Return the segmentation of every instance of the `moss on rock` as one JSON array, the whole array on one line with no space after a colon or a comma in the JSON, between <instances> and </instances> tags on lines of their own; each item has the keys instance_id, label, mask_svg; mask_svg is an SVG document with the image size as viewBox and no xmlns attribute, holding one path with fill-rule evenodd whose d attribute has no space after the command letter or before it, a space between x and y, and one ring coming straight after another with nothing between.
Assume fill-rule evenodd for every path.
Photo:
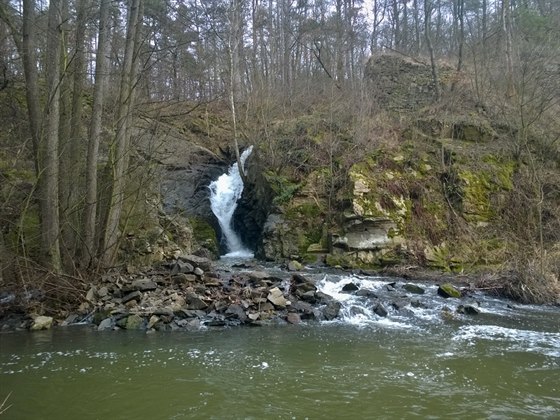
<instances>
[{"instance_id":1,"label":"moss on rock","mask_svg":"<svg viewBox=\"0 0 560 420\"><path fill-rule=\"evenodd\" d=\"M215 255L219 255L219 242L216 233L215 229L211 226L209 222L204 219L200 217L192 216L188 220L192 228L192 232L194 241L196 247L203 247L209 250Z\"/></svg>"}]
</instances>

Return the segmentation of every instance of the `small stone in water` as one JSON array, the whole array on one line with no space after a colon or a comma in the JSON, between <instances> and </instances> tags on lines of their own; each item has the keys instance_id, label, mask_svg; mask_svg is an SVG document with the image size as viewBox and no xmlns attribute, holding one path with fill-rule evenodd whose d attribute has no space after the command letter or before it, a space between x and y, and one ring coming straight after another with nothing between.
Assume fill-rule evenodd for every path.
<instances>
[{"instance_id":1,"label":"small stone in water","mask_svg":"<svg viewBox=\"0 0 560 420\"><path fill-rule=\"evenodd\" d=\"M404 289L409 292L415 294L424 294L425 292L425 290L421 287L417 285L410 283L403 285L403 287Z\"/></svg>"},{"instance_id":2,"label":"small stone in water","mask_svg":"<svg viewBox=\"0 0 560 420\"><path fill-rule=\"evenodd\" d=\"M351 282L346 284L342 287L342 292L352 292L360 289L359 288L356 284L355 284Z\"/></svg>"},{"instance_id":3,"label":"small stone in water","mask_svg":"<svg viewBox=\"0 0 560 420\"><path fill-rule=\"evenodd\" d=\"M438 288L437 292L439 296L446 298L460 298L461 294L459 290L458 290L452 285L448 283L441 285Z\"/></svg>"},{"instance_id":4,"label":"small stone in water","mask_svg":"<svg viewBox=\"0 0 560 420\"><path fill-rule=\"evenodd\" d=\"M373 310L378 316L385 317L388 315L388 312L386 308L380 303L376 305Z\"/></svg>"},{"instance_id":5,"label":"small stone in water","mask_svg":"<svg viewBox=\"0 0 560 420\"><path fill-rule=\"evenodd\" d=\"M31 327L31 330L39 330L50 329L52 325L53 321L53 317L43 316L40 316L36 317Z\"/></svg>"}]
</instances>

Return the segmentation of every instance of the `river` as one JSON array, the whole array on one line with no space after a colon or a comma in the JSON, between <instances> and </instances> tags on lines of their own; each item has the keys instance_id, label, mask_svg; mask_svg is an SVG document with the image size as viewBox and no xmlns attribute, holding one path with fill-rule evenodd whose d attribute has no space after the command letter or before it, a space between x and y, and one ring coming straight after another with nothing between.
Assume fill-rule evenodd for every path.
<instances>
[{"instance_id":1,"label":"river","mask_svg":"<svg viewBox=\"0 0 560 420\"><path fill-rule=\"evenodd\" d=\"M418 304L396 309L387 304L388 314L385 318L368 312L367 298L341 293L342 285L352 282L384 299L386 294L403 296L401 281L362 276L309 273L320 285L343 303L343 319L328 322L202 330L194 332L153 333L125 331L97 332L87 326L74 326L32 333L26 332L0 334L0 402L9 395L6 405L11 405L1 417L7 419L233 419L430 418L435 419L458 418L560 418L560 311L558 307L521 305L479 294L462 301L437 297L435 285L419 284L426 292L416 297ZM457 314L455 310L460 302L476 304L480 311L478 315Z\"/></svg>"}]
</instances>

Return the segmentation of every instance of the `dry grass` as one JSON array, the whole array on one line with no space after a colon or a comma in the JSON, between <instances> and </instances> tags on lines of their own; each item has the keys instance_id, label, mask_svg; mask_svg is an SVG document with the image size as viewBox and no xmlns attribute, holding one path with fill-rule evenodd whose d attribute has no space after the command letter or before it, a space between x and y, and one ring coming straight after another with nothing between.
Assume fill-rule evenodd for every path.
<instances>
[{"instance_id":1,"label":"dry grass","mask_svg":"<svg viewBox=\"0 0 560 420\"><path fill-rule=\"evenodd\" d=\"M17 256L14 260L14 266L9 278L5 278L2 288L14 294L17 298L8 306L3 307L4 312L22 313L57 314L71 312L84 300L87 289L87 284L85 280L79 277L54 273L46 269L32 260Z\"/></svg>"},{"instance_id":2,"label":"dry grass","mask_svg":"<svg viewBox=\"0 0 560 420\"><path fill-rule=\"evenodd\" d=\"M513 264L510 270L503 272L499 275L490 276L482 279L477 286L483 289L489 290L500 296L506 297L522 303L533 304L553 304L560 305L560 249L553 252L545 254L541 257L537 257L524 261L519 261Z\"/></svg>"}]
</instances>

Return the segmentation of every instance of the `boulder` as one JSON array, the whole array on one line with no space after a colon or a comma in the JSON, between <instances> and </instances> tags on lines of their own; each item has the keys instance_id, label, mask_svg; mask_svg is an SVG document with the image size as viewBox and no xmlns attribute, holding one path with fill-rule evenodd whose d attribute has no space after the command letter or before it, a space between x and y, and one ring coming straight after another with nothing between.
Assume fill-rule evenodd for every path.
<instances>
[{"instance_id":1,"label":"boulder","mask_svg":"<svg viewBox=\"0 0 560 420\"><path fill-rule=\"evenodd\" d=\"M295 273L292 277L292 284L291 291L296 294L300 298L309 292L316 292L317 288L314 283L310 280L303 276Z\"/></svg>"},{"instance_id":2,"label":"boulder","mask_svg":"<svg viewBox=\"0 0 560 420\"><path fill-rule=\"evenodd\" d=\"M297 311L301 316L303 318L313 318L314 314L313 311L313 307L310 303L303 301L299 301L299 300L292 303L291 307Z\"/></svg>"},{"instance_id":3,"label":"boulder","mask_svg":"<svg viewBox=\"0 0 560 420\"><path fill-rule=\"evenodd\" d=\"M265 284L265 280L272 278L270 277L272 276L268 273L263 271L253 271L248 274L249 279L252 283L256 285L260 285Z\"/></svg>"},{"instance_id":4,"label":"boulder","mask_svg":"<svg viewBox=\"0 0 560 420\"><path fill-rule=\"evenodd\" d=\"M480 313L480 310L477 308L471 305L459 305L456 312L468 315L476 315Z\"/></svg>"},{"instance_id":5,"label":"boulder","mask_svg":"<svg viewBox=\"0 0 560 420\"><path fill-rule=\"evenodd\" d=\"M311 291L307 292L298 297L302 300L311 303L315 303L318 301L316 293L317 292Z\"/></svg>"},{"instance_id":6,"label":"boulder","mask_svg":"<svg viewBox=\"0 0 560 420\"><path fill-rule=\"evenodd\" d=\"M103 319L101 322L100 322L98 327L98 331L112 330L114 327L114 321L112 317L111 317Z\"/></svg>"},{"instance_id":7,"label":"boulder","mask_svg":"<svg viewBox=\"0 0 560 420\"><path fill-rule=\"evenodd\" d=\"M261 314L274 311L275 309L274 305L270 302L268 301L266 301L258 306L261 312Z\"/></svg>"},{"instance_id":8,"label":"boulder","mask_svg":"<svg viewBox=\"0 0 560 420\"><path fill-rule=\"evenodd\" d=\"M333 301L334 299L333 297L323 292L319 291L314 294L315 296L316 301L322 303L327 304Z\"/></svg>"},{"instance_id":9,"label":"boulder","mask_svg":"<svg viewBox=\"0 0 560 420\"><path fill-rule=\"evenodd\" d=\"M461 292L452 285L450 283L446 283L446 284L441 285L438 287L437 294L442 297L447 298L460 298L461 296Z\"/></svg>"},{"instance_id":10,"label":"boulder","mask_svg":"<svg viewBox=\"0 0 560 420\"><path fill-rule=\"evenodd\" d=\"M397 310L400 310L406 307L409 303L407 300L396 300L398 301L393 301L391 304L392 307Z\"/></svg>"},{"instance_id":11,"label":"boulder","mask_svg":"<svg viewBox=\"0 0 560 420\"><path fill-rule=\"evenodd\" d=\"M203 300L197 295L193 293L189 293L186 297L186 308L184 309L191 310L202 310L207 308L208 307L207 303Z\"/></svg>"},{"instance_id":12,"label":"boulder","mask_svg":"<svg viewBox=\"0 0 560 420\"><path fill-rule=\"evenodd\" d=\"M179 260L190 264L195 267L197 267L205 271L210 271L212 267L212 263L210 259L204 257L200 257L195 255L185 255L179 257Z\"/></svg>"},{"instance_id":13,"label":"boulder","mask_svg":"<svg viewBox=\"0 0 560 420\"><path fill-rule=\"evenodd\" d=\"M222 282L219 278L211 277L206 277L204 280L204 285L208 287L218 287L223 286Z\"/></svg>"},{"instance_id":14,"label":"boulder","mask_svg":"<svg viewBox=\"0 0 560 420\"><path fill-rule=\"evenodd\" d=\"M172 276L172 279L175 284L187 283L194 282L197 280L197 276L193 274L189 274L179 273Z\"/></svg>"},{"instance_id":15,"label":"boulder","mask_svg":"<svg viewBox=\"0 0 560 420\"><path fill-rule=\"evenodd\" d=\"M164 307L162 308L158 308L153 311L153 315L161 316L172 317L174 316L174 311L169 307Z\"/></svg>"},{"instance_id":16,"label":"boulder","mask_svg":"<svg viewBox=\"0 0 560 420\"><path fill-rule=\"evenodd\" d=\"M140 301L142 297L142 293L141 292L136 290L130 293L123 297L121 302L124 304L125 304L133 300Z\"/></svg>"},{"instance_id":17,"label":"boulder","mask_svg":"<svg viewBox=\"0 0 560 420\"><path fill-rule=\"evenodd\" d=\"M411 306L415 308L427 309L428 307L424 303L417 299L418 300L415 300L411 301Z\"/></svg>"},{"instance_id":18,"label":"boulder","mask_svg":"<svg viewBox=\"0 0 560 420\"><path fill-rule=\"evenodd\" d=\"M33 321L33 323L30 328L33 331L42 330L46 330L51 328L53 322L53 318L52 317L44 316L37 316Z\"/></svg>"},{"instance_id":19,"label":"boulder","mask_svg":"<svg viewBox=\"0 0 560 420\"><path fill-rule=\"evenodd\" d=\"M388 314L388 312L384 305L380 303L378 303L373 309L374 313L381 317L386 317Z\"/></svg>"},{"instance_id":20,"label":"boulder","mask_svg":"<svg viewBox=\"0 0 560 420\"><path fill-rule=\"evenodd\" d=\"M97 292L98 297L100 298L104 298L109 295L109 291L107 287L103 286Z\"/></svg>"},{"instance_id":21,"label":"boulder","mask_svg":"<svg viewBox=\"0 0 560 420\"><path fill-rule=\"evenodd\" d=\"M144 318L139 315L135 314L132 314L126 318L125 329L130 330L137 330L144 329Z\"/></svg>"},{"instance_id":22,"label":"boulder","mask_svg":"<svg viewBox=\"0 0 560 420\"><path fill-rule=\"evenodd\" d=\"M173 276L177 274L182 274L180 273L188 274L193 273L194 269L193 265L189 263L184 261L179 260L172 265L171 272L170 274Z\"/></svg>"},{"instance_id":23,"label":"boulder","mask_svg":"<svg viewBox=\"0 0 560 420\"><path fill-rule=\"evenodd\" d=\"M156 290L158 286L157 285L156 283L146 278L142 279L138 279L133 281L131 285L131 288L138 291L143 292Z\"/></svg>"},{"instance_id":24,"label":"boulder","mask_svg":"<svg viewBox=\"0 0 560 420\"><path fill-rule=\"evenodd\" d=\"M273 287L275 288L270 289L267 299L273 304L276 306L284 308L285 307L291 303L283 296L283 292L277 287Z\"/></svg>"},{"instance_id":25,"label":"boulder","mask_svg":"<svg viewBox=\"0 0 560 420\"><path fill-rule=\"evenodd\" d=\"M327 320L332 320L338 317L341 307L341 306L340 302L333 300L332 297L330 302L326 304L322 311L323 317Z\"/></svg>"},{"instance_id":26,"label":"boulder","mask_svg":"<svg viewBox=\"0 0 560 420\"><path fill-rule=\"evenodd\" d=\"M403 285L403 290L404 288L407 292L415 294L423 294L425 293L425 289L417 285L410 283Z\"/></svg>"},{"instance_id":27,"label":"boulder","mask_svg":"<svg viewBox=\"0 0 560 420\"><path fill-rule=\"evenodd\" d=\"M356 291L355 295L358 296L370 298L374 298L372 299L378 298L378 297L375 292L369 289L361 289L357 291Z\"/></svg>"},{"instance_id":28,"label":"boulder","mask_svg":"<svg viewBox=\"0 0 560 420\"><path fill-rule=\"evenodd\" d=\"M435 87L433 83L432 72L430 65L419 61L407 56L403 56L396 54L389 53L373 55L367 62L364 72L364 77L368 85L376 87L371 92L378 105L387 109L404 111L420 109L425 106L432 104L436 95ZM441 89L445 89L447 81L452 79L453 69L449 66L439 65L438 70L440 77Z\"/></svg>"},{"instance_id":29,"label":"boulder","mask_svg":"<svg viewBox=\"0 0 560 420\"><path fill-rule=\"evenodd\" d=\"M94 303L97 293L97 289L95 286L91 286L86 295L86 300L90 302Z\"/></svg>"},{"instance_id":30,"label":"boulder","mask_svg":"<svg viewBox=\"0 0 560 420\"><path fill-rule=\"evenodd\" d=\"M353 292L359 290L359 286L352 282L351 282L344 285L341 290L343 292Z\"/></svg>"},{"instance_id":31,"label":"boulder","mask_svg":"<svg viewBox=\"0 0 560 420\"><path fill-rule=\"evenodd\" d=\"M160 319L158 316L154 315L152 315L149 320L148 322L147 329L150 329L154 327L160 320Z\"/></svg>"},{"instance_id":32,"label":"boulder","mask_svg":"<svg viewBox=\"0 0 560 420\"><path fill-rule=\"evenodd\" d=\"M260 315L259 311L254 313L250 313L249 312L248 317L251 321L255 321L258 320L258 319Z\"/></svg>"},{"instance_id":33,"label":"boulder","mask_svg":"<svg viewBox=\"0 0 560 420\"><path fill-rule=\"evenodd\" d=\"M303 269L303 265L299 262L295 260L293 260L288 263L288 270L291 271L300 271Z\"/></svg>"},{"instance_id":34,"label":"boulder","mask_svg":"<svg viewBox=\"0 0 560 420\"><path fill-rule=\"evenodd\" d=\"M299 324L301 321L300 315L296 313L292 312L289 312L286 317L286 321L291 324Z\"/></svg>"},{"instance_id":35,"label":"boulder","mask_svg":"<svg viewBox=\"0 0 560 420\"><path fill-rule=\"evenodd\" d=\"M226 316L228 316L228 318L232 317L240 319L238 320L243 323L247 321L247 316L245 312L241 306L237 304L233 304L229 306L225 312Z\"/></svg>"}]
</instances>

